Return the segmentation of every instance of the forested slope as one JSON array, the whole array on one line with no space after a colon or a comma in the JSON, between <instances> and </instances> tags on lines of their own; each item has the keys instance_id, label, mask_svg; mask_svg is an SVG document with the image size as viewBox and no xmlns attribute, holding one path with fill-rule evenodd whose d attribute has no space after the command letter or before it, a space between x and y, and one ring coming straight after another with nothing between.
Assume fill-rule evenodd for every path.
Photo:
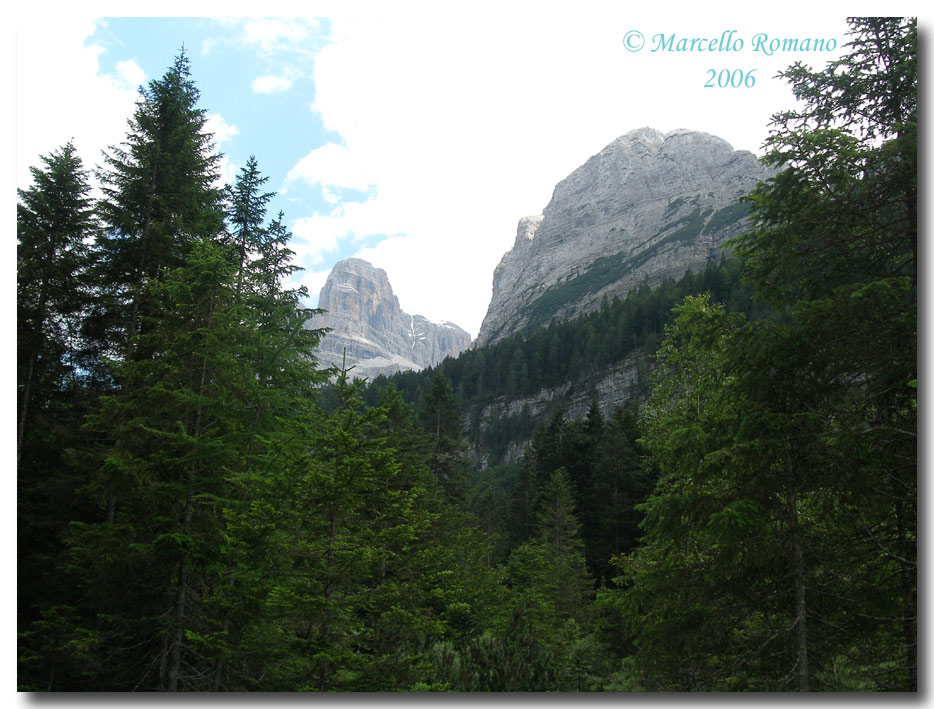
<instances>
[{"instance_id":1,"label":"forested slope","mask_svg":"<svg viewBox=\"0 0 934 709\"><path fill-rule=\"evenodd\" d=\"M255 158L223 189L186 54L143 89L127 136L106 153L102 199L91 200L88 171L69 144L43 158L17 206L17 554L18 686L27 691L917 691L917 40L914 20L851 19L851 43L844 58L818 72L796 65L784 74L802 103L774 118L765 161L782 170L748 196L751 230L731 243L738 258L612 304L577 321L551 326L448 361L422 379L406 374L365 390L344 372L320 371L301 290L286 285L294 267L284 215L266 215L269 194ZM634 351L657 352L634 405L570 416L559 406L522 423L525 451L509 463L475 466L467 445L490 447L489 461L502 459L504 425L475 426L476 412L579 376L582 385Z\"/></svg>"}]
</instances>

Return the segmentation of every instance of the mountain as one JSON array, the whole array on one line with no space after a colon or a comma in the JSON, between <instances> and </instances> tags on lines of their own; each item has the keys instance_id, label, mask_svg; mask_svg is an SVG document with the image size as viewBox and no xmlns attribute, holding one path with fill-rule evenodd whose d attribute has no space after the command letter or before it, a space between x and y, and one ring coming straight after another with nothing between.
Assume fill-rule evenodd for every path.
<instances>
[{"instance_id":1,"label":"mountain","mask_svg":"<svg viewBox=\"0 0 934 709\"><path fill-rule=\"evenodd\" d=\"M341 365L346 352L346 365L353 368L351 376L365 379L406 370L418 370L439 364L446 356L455 356L470 345L470 334L450 322L433 322L419 315L409 315L402 310L389 282L386 272L361 259L349 258L336 263L320 292L318 307L328 312L310 320L307 326L312 328L331 327L318 348L319 363L323 366Z\"/></svg>"},{"instance_id":2,"label":"mountain","mask_svg":"<svg viewBox=\"0 0 934 709\"><path fill-rule=\"evenodd\" d=\"M735 151L725 140L700 132L679 129L665 134L650 128L637 129L617 139L558 184L542 215L520 219L515 243L494 271L492 299L474 346L484 346L516 332L547 324L552 318L565 319L597 309L605 298L621 297L643 283L654 285L669 277L677 278L689 269L697 270L721 255L723 242L745 230L747 208L738 199L775 172L763 166L749 151Z\"/></svg>"}]
</instances>

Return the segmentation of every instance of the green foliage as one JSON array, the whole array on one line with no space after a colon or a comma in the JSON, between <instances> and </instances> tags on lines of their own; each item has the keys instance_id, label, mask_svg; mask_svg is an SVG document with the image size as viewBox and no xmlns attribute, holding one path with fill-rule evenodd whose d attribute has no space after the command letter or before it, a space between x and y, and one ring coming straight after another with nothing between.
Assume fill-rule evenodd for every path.
<instances>
[{"instance_id":1,"label":"green foliage","mask_svg":"<svg viewBox=\"0 0 934 709\"><path fill-rule=\"evenodd\" d=\"M598 580L608 580L616 575L610 564L611 557L632 550L641 534L637 526L642 516L635 507L650 493L655 475L641 443L636 409L618 407L609 421L605 421L594 401L586 417L569 421L560 409L536 429L515 474L505 538L507 549L512 549L533 535L542 509L549 480L560 470L571 487L571 500L578 511L575 516L580 523L580 537L589 574Z\"/></svg>"},{"instance_id":2,"label":"green foliage","mask_svg":"<svg viewBox=\"0 0 934 709\"><path fill-rule=\"evenodd\" d=\"M765 310L751 301L749 288L741 282L741 262L728 258L696 274L689 272L676 282L669 280L654 289L644 286L630 293L625 299L606 302L600 310L562 323L552 321L547 328L516 334L484 348L467 350L455 358L448 358L436 368L415 372L402 372L390 378L380 377L373 381L364 395L368 403L376 403L379 391L391 381L407 401L419 408L423 405L424 397L439 370L446 377L464 414L468 439L475 446L487 451L493 464L502 463L512 441L528 441L537 423L525 409L506 412L504 402L533 394L546 387L568 387L568 394L587 389L592 378L627 360L644 358L658 347L665 324L671 321L670 309L687 295L708 292L732 309L748 313L752 317L761 317ZM646 376L632 393L637 398L648 394L648 380ZM545 419L555 411L554 407L541 416Z\"/></svg>"},{"instance_id":3,"label":"green foliage","mask_svg":"<svg viewBox=\"0 0 934 709\"><path fill-rule=\"evenodd\" d=\"M18 190L17 219L17 308L18 380L22 386L19 407L22 428L29 398L38 394L41 399L51 396L51 390L66 389L68 379L79 377L80 346L73 334L78 328L82 308L86 307L88 296L84 275L88 265L88 248L85 242L95 234L96 224L92 211L86 172L72 144L68 143L56 152L41 158L45 168L32 168L33 185L25 190Z\"/></svg>"},{"instance_id":4,"label":"green foliage","mask_svg":"<svg viewBox=\"0 0 934 709\"><path fill-rule=\"evenodd\" d=\"M714 212L707 221L702 232L712 232L717 231L726 226L737 222L748 217L749 211L748 203L740 201Z\"/></svg>"},{"instance_id":5,"label":"green foliage","mask_svg":"<svg viewBox=\"0 0 934 709\"><path fill-rule=\"evenodd\" d=\"M104 195L93 214L85 173L70 144L43 159L32 188L18 192L18 686L25 691L888 691L917 689L917 397L916 30L913 20L853 19L849 53L820 73L796 65L786 72L802 107L775 117L767 161L783 169L744 203L710 214L675 198L666 216L688 213L657 239L688 239L749 217L752 230L732 245L740 256L652 289L645 286L584 317L506 338L422 372L379 378L369 387L317 370L314 349L322 333L305 328L304 289L285 284L296 269L283 214L267 218L266 179L252 156L231 188L216 189L216 164L184 53L142 93L126 141L105 156ZM606 414L595 399L585 416L568 418L560 396L540 414L512 403L548 386L579 395L607 368L657 353L651 386L636 383L635 404ZM626 265L610 258L547 295L544 306L599 287ZM493 463L471 472L464 451L470 443ZM516 463L501 463L520 439L527 447Z\"/></svg>"},{"instance_id":6,"label":"green foliage","mask_svg":"<svg viewBox=\"0 0 934 709\"><path fill-rule=\"evenodd\" d=\"M210 135L205 130L207 110L196 107L200 94L190 76L190 63L183 50L162 78L150 81L141 91L126 140L104 155L105 167L99 172L104 196L96 206L104 227L96 245L97 257L94 274L99 290L95 307L95 327L103 341L100 345L103 355L124 354L140 326L140 320L159 308L159 304L146 299L145 282L160 279L172 269L182 266L192 246L202 240L214 238L223 227L222 192L213 186L217 179L220 156L213 152Z\"/></svg>"},{"instance_id":7,"label":"green foliage","mask_svg":"<svg viewBox=\"0 0 934 709\"><path fill-rule=\"evenodd\" d=\"M428 434L431 445L430 466L436 482L442 490L446 500L459 504L464 504L466 492L466 473L462 450L460 411L455 402L453 388L441 370L437 370L424 397L420 418Z\"/></svg>"},{"instance_id":8,"label":"green foliage","mask_svg":"<svg viewBox=\"0 0 934 709\"><path fill-rule=\"evenodd\" d=\"M660 471L659 485L644 505L644 546L619 559L621 591L603 604L628 626L639 685L656 690L916 690L916 414L913 383L916 379L915 29L913 20L853 19L850 53L818 74L798 65L786 72L804 108L775 116L767 161L785 169L750 195L753 230L733 244L747 265L746 279L778 315L750 323L705 299L686 299L658 354L655 386L644 416L647 444Z\"/></svg>"},{"instance_id":9,"label":"green foliage","mask_svg":"<svg viewBox=\"0 0 934 709\"><path fill-rule=\"evenodd\" d=\"M675 243L691 243L703 233L718 231L745 218L749 208L741 202L716 211L696 209L691 213L666 226L651 238L652 245L629 258L619 254L597 258L584 272L569 277L559 284L551 287L530 303L522 307L519 312L528 317L524 330L531 331L545 324L566 306L579 302L586 295L595 293L634 272L656 255L661 247ZM666 216L673 216L679 204L678 199L668 206Z\"/></svg>"},{"instance_id":10,"label":"green foliage","mask_svg":"<svg viewBox=\"0 0 934 709\"><path fill-rule=\"evenodd\" d=\"M94 400L94 391L107 387L107 382L93 379L85 339L80 336L82 318L91 299L91 284L87 277L90 258L86 242L92 238L97 227L92 211L87 174L71 143L42 158L42 167L32 168L33 185L17 192L17 310L16 327L17 389L16 474L18 485L17 567L19 580L18 620L21 630L41 617L52 610L38 601L52 587L61 592L56 605L67 606L67 593L48 561L61 550L61 536L70 518L83 518L87 511L75 498L73 490L81 481L81 461L74 449L81 444L80 422Z\"/></svg>"}]
</instances>

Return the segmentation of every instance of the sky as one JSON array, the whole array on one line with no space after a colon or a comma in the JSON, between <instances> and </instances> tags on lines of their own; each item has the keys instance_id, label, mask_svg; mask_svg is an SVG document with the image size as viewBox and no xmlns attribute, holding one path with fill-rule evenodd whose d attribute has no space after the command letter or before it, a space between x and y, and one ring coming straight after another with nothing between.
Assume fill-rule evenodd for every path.
<instances>
[{"instance_id":1,"label":"sky","mask_svg":"<svg viewBox=\"0 0 934 709\"><path fill-rule=\"evenodd\" d=\"M161 77L184 47L229 182L254 154L275 195L270 215L282 211L294 237L292 247L303 270L295 279L309 289L311 306L335 261L356 255L385 270L404 311L453 322L476 336L490 300L494 267L514 243L518 219L543 212L557 183L618 136L646 125L665 132L682 128L705 131L761 156L771 114L793 105L793 95L776 73L798 60L819 69L842 52L847 30L842 11L839 16L746 17L735 12L698 18L678 12L658 16L621 14L622 3L465 4L458 12L440 12L437 5L303 4L304 17L279 16L271 3L268 18L216 17L196 3L180 6L179 15L202 9L201 17L114 17L109 6L81 17L50 13L15 18L15 186L28 187L30 166L71 139L89 169L101 163L102 151L124 140L139 86ZM773 39L820 39L835 51L767 51Z\"/></svg>"}]
</instances>

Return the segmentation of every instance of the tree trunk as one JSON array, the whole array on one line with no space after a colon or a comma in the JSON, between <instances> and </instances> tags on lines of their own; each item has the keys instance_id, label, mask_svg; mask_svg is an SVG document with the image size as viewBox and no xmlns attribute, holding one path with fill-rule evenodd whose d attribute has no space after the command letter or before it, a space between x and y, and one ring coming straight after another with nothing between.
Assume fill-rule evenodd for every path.
<instances>
[{"instance_id":1,"label":"tree trunk","mask_svg":"<svg viewBox=\"0 0 934 709\"><path fill-rule=\"evenodd\" d=\"M187 592L188 560L184 556L179 564L179 575L175 603L175 621L176 625L173 635L168 671L167 691L174 692L178 691L178 687L181 659L181 651L183 639L183 622L185 618L185 604ZM190 521L192 502L192 496L189 490L186 505L186 516Z\"/></svg>"},{"instance_id":2,"label":"tree trunk","mask_svg":"<svg viewBox=\"0 0 934 709\"><path fill-rule=\"evenodd\" d=\"M326 559L326 575L324 587L324 601L323 636L329 650L332 638L331 609L331 604L333 592L332 576L334 567L334 549L336 541L336 512L332 503L329 510L329 535ZM325 661L322 665L320 675L320 691L327 691L331 672L330 661Z\"/></svg>"},{"instance_id":3,"label":"tree trunk","mask_svg":"<svg viewBox=\"0 0 934 709\"><path fill-rule=\"evenodd\" d=\"M188 576L189 566L187 552L183 552L179 564L178 578L174 608L175 626L169 661L167 691L177 692L181 660L181 651L184 635L183 623L185 618L185 610L188 587ZM187 489L182 524L182 531L185 536L190 534L194 508L193 497L193 487L195 482L196 460L192 459L187 474ZM201 355L200 380L197 392L199 397L204 395L207 377L207 355ZM202 409L200 403L196 411L192 434L194 441L199 440L202 423Z\"/></svg>"},{"instance_id":4,"label":"tree trunk","mask_svg":"<svg viewBox=\"0 0 934 709\"><path fill-rule=\"evenodd\" d=\"M905 526L905 514L903 501L899 499L896 503L896 513L899 555L901 568L900 579L901 591L905 599L905 606L902 624L902 630L906 651L906 658L908 670L908 691L917 691L917 644L916 563L912 564L915 555L910 552Z\"/></svg>"},{"instance_id":5,"label":"tree trunk","mask_svg":"<svg viewBox=\"0 0 934 709\"><path fill-rule=\"evenodd\" d=\"M803 552L798 521L797 502L791 459L790 448L786 453L785 467L788 488L789 522L791 537L791 566L794 588L794 634L796 690L800 692L809 692L809 676L805 571Z\"/></svg>"},{"instance_id":6,"label":"tree trunk","mask_svg":"<svg viewBox=\"0 0 934 709\"><path fill-rule=\"evenodd\" d=\"M166 690L167 678L166 680L168 661L168 635L163 633L160 644L160 654L159 671L158 675L159 679L157 688L160 692Z\"/></svg>"},{"instance_id":7,"label":"tree trunk","mask_svg":"<svg viewBox=\"0 0 934 709\"><path fill-rule=\"evenodd\" d=\"M32 391L35 364L43 337L43 326L48 298L47 278L43 278L40 290L37 323L37 330L33 339L33 345L28 364L21 409L18 423L17 442L16 468L19 472L23 441L25 435L28 412Z\"/></svg>"},{"instance_id":8,"label":"tree trunk","mask_svg":"<svg viewBox=\"0 0 934 709\"><path fill-rule=\"evenodd\" d=\"M18 425L16 462L16 470L19 472L22 449L26 427L27 414L31 392L35 361L36 357L35 350L31 354L28 366L21 410Z\"/></svg>"},{"instance_id":9,"label":"tree trunk","mask_svg":"<svg viewBox=\"0 0 934 709\"><path fill-rule=\"evenodd\" d=\"M154 161L151 168L149 187L146 199L146 206L140 231L140 251L136 269L136 281L133 285L133 294L130 319L128 324L125 356L127 361L134 360L135 347L133 341L138 332L138 320L140 312L142 295L146 278L145 274L151 240L151 232L150 227L154 205L156 186L157 166Z\"/></svg>"},{"instance_id":10,"label":"tree trunk","mask_svg":"<svg viewBox=\"0 0 934 709\"><path fill-rule=\"evenodd\" d=\"M796 668L796 683L797 691L804 692L809 691L808 644L807 639L807 617L806 588L804 580L804 568L803 553L797 523L796 501L792 493L792 513L793 517L792 544L795 609L795 646Z\"/></svg>"}]
</instances>

